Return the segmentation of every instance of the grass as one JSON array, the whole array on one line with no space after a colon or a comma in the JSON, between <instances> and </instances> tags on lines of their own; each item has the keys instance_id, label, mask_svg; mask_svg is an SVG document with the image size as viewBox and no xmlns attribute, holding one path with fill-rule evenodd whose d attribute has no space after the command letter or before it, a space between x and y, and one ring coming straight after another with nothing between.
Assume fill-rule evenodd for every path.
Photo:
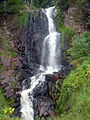
<instances>
[{"instance_id":1,"label":"grass","mask_svg":"<svg viewBox=\"0 0 90 120\"><path fill-rule=\"evenodd\" d=\"M61 93L59 94L61 94L57 104L57 107L60 117L61 115L60 120L73 120L71 119L76 120L90 120L90 57L87 57L85 61L74 70L70 72L69 76L65 79L63 83Z\"/></svg>"}]
</instances>

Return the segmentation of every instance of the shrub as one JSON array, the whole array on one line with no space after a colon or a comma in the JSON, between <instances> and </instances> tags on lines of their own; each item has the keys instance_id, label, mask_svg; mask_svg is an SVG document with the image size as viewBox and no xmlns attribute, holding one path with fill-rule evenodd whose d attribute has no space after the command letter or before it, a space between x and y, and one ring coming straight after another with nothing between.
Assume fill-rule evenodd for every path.
<instances>
[{"instance_id":1,"label":"shrub","mask_svg":"<svg viewBox=\"0 0 90 120\"><path fill-rule=\"evenodd\" d=\"M90 32L85 32L80 36L75 36L74 35L73 40L71 44L71 47L68 51L68 52L71 56L71 60L75 60L81 58L82 57L89 56L90 54Z\"/></svg>"}]
</instances>

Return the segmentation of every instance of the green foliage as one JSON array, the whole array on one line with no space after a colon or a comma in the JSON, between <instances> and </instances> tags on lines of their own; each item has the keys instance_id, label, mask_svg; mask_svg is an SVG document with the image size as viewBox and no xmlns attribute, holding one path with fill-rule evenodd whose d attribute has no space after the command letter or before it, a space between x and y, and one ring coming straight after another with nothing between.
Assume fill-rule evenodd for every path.
<instances>
[{"instance_id":1,"label":"green foliage","mask_svg":"<svg viewBox=\"0 0 90 120\"><path fill-rule=\"evenodd\" d=\"M13 117L11 118L10 116L6 115L0 114L0 120L22 120L19 118Z\"/></svg>"},{"instance_id":2,"label":"green foliage","mask_svg":"<svg viewBox=\"0 0 90 120\"><path fill-rule=\"evenodd\" d=\"M70 57L74 65L78 67L75 68L75 70L71 71L69 75L68 76L64 81L60 93L59 91L60 96L58 101L57 104L57 109L58 113L62 116L58 119L63 120L72 120L70 119L77 120L81 120L86 119L84 120L89 120L90 118L89 114L90 114L90 96L89 97L90 91L90 48L90 32L85 32L80 36L74 36L73 39L71 46L71 47L68 51L69 55L71 55Z\"/></svg>"},{"instance_id":3,"label":"green foliage","mask_svg":"<svg viewBox=\"0 0 90 120\"><path fill-rule=\"evenodd\" d=\"M19 12L19 11L22 7L21 8L22 3L21 0L8 0L7 3L7 7L6 5L7 12L11 13L15 13Z\"/></svg>"},{"instance_id":4,"label":"green foliage","mask_svg":"<svg viewBox=\"0 0 90 120\"><path fill-rule=\"evenodd\" d=\"M61 41L62 39L61 43L62 49L64 45L67 40L69 44L71 42L72 38L75 34L75 33L74 29L70 27L62 26L60 30L61 34L61 39L62 37Z\"/></svg>"},{"instance_id":5,"label":"green foliage","mask_svg":"<svg viewBox=\"0 0 90 120\"><path fill-rule=\"evenodd\" d=\"M56 5L62 10L64 10L64 11L68 9L69 5L70 6L76 5L82 8L84 8L89 2L89 0L52 0L52 2Z\"/></svg>"},{"instance_id":6,"label":"green foliage","mask_svg":"<svg viewBox=\"0 0 90 120\"><path fill-rule=\"evenodd\" d=\"M57 79L53 86L51 88L50 95L54 101L57 101L60 95L59 90L60 92L62 80Z\"/></svg>"},{"instance_id":7,"label":"green foliage","mask_svg":"<svg viewBox=\"0 0 90 120\"><path fill-rule=\"evenodd\" d=\"M6 12L7 13L15 13L19 12L22 8L22 0L7 0L4 2L5 1L1 2L0 3L0 12L2 13Z\"/></svg>"},{"instance_id":8,"label":"green foliage","mask_svg":"<svg viewBox=\"0 0 90 120\"><path fill-rule=\"evenodd\" d=\"M2 109L2 112L5 114L12 115L13 114L15 109L10 107L4 107L6 108Z\"/></svg>"},{"instance_id":9,"label":"green foliage","mask_svg":"<svg viewBox=\"0 0 90 120\"><path fill-rule=\"evenodd\" d=\"M69 41L70 44L72 38L75 34L75 30L72 28L68 26L64 26L63 21L61 17L61 11L58 7L57 10L57 17L58 29L61 34L61 46L63 49L65 40Z\"/></svg>"},{"instance_id":10,"label":"green foliage","mask_svg":"<svg viewBox=\"0 0 90 120\"><path fill-rule=\"evenodd\" d=\"M3 2L0 2L0 13L5 11L4 10Z\"/></svg>"},{"instance_id":11,"label":"green foliage","mask_svg":"<svg viewBox=\"0 0 90 120\"><path fill-rule=\"evenodd\" d=\"M69 4L69 0L52 0L52 3L57 6L60 8L58 9L64 10L64 11L68 9Z\"/></svg>"},{"instance_id":12,"label":"green foliage","mask_svg":"<svg viewBox=\"0 0 90 120\"><path fill-rule=\"evenodd\" d=\"M11 99L7 102L7 100L6 100L2 90L0 88L0 108L3 108L8 107L14 103L14 101L15 100ZM1 111L3 109L0 109L0 113Z\"/></svg>"},{"instance_id":13,"label":"green foliage","mask_svg":"<svg viewBox=\"0 0 90 120\"><path fill-rule=\"evenodd\" d=\"M75 1L73 0L73 4L74 3L80 7L80 8L84 9L85 7L89 2L89 0L77 0Z\"/></svg>"},{"instance_id":14,"label":"green foliage","mask_svg":"<svg viewBox=\"0 0 90 120\"><path fill-rule=\"evenodd\" d=\"M90 6L90 1L88 0L52 0L54 5L56 6L60 9L61 17L65 11L67 11L70 6L74 6L75 8L75 6L79 8L80 12L81 10L83 14L82 21L84 21L85 24L89 25L90 23L90 16L89 18L90 14L89 8ZM77 16L76 15L76 17L77 17Z\"/></svg>"},{"instance_id":15,"label":"green foliage","mask_svg":"<svg viewBox=\"0 0 90 120\"><path fill-rule=\"evenodd\" d=\"M68 51L68 52L71 56L71 60L81 59L79 58L83 57L88 56L90 55L90 32L85 32L80 36L75 36L74 35L73 40L71 44L71 47Z\"/></svg>"},{"instance_id":16,"label":"green foliage","mask_svg":"<svg viewBox=\"0 0 90 120\"><path fill-rule=\"evenodd\" d=\"M35 7L40 8L44 8L50 6L52 6L52 0L33 0L32 3Z\"/></svg>"},{"instance_id":17,"label":"green foliage","mask_svg":"<svg viewBox=\"0 0 90 120\"><path fill-rule=\"evenodd\" d=\"M10 41L7 39L8 40L2 39L1 42L2 40L3 49L4 47L3 52L1 49L0 54L1 56L6 55L4 56L9 56L16 57L17 55L17 54L14 49L11 45Z\"/></svg>"},{"instance_id":18,"label":"green foliage","mask_svg":"<svg viewBox=\"0 0 90 120\"><path fill-rule=\"evenodd\" d=\"M16 51L15 52L14 45L13 45L14 43L13 42L12 39L14 38L12 37L11 33L9 33L9 31L7 30L7 28L5 28L0 31L0 44L1 44L0 56L10 56L10 57L16 57L17 55ZM9 34L9 35L8 35Z\"/></svg>"},{"instance_id":19,"label":"green foliage","mask_svg":"<svg viewBox=\"0 0 90 120\"><path fill-rule=\"evenodd\" d=\"M21 120L17 118L11 118L10 115L12 115L14 112L14 108L11 108L13 107L9 105L12 105L12 100L7 101L5 98L4 94L3 93L1 89L0 92L0 120Z\"/></svg>"},{"instance_id":20,"label":"green foliage","mask_svg":"<svg viewBox=\"0 0 90 120\"><path fill-rule=\"evenodd\" d=\"M29 12L23 11L21 13L17 14L14 18L16 25L15 23L15 27L18 28L16 29L21 28L19 27L25 24L29 14L27 13ZM18 22L17 23L17 21L18 21Z\"/></svg>"},{"instance_id":21,"label":"green foliage","mask_svg":"<svg viewBox=\"0 0 90 120\"><path fill-rule=\"evenodd\" d=\"M71 72L68 77L64 80L61 92L60 93L60 97L57 104L57 108L60 114L61 114L61 118L64 118L66 120L71 120L71 119L75 120L79 120L83 119L88 120L90 119L90 91L90 57L87 57L85 61L84 63L83 61L83 64L78 66L78 68L72 71Z\"/></svg>"}]
</instances>

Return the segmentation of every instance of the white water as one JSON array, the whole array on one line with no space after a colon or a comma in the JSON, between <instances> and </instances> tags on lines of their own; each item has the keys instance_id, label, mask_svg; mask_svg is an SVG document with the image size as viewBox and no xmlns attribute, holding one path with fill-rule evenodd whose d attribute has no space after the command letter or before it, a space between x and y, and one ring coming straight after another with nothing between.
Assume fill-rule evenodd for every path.
<instances>
[{"instance_id":1,"label":"white water","mask_svg":"<svg viewBox=\"0 0 90 120\"><path fill-rule=\"evenodd\" d=\"M30 89L23 90L21 93L21 107L22 119L25 120L34 120L34 116L33 105L33 94L32 93L34 88L38 85L38 86L42 84L41 83L45 80L45 76L43 74L39 74L41 75L31 77L31 81L30 86L31 86ZM29 95L30 93L30 97L29 99Z\"/></svg>"},{"instance_id":2,"label":"white water","mask_svg":"<svg viewBox=\"0 0 90 120\"><path fill-rule=\"evenodd\" d=\"M55 14L56 12L55 7L51 7L49 8L44 10L43 8L43 10L46 15L48 19L48 23L49 35L47 36L46 37L43 44L43 48L42 52L41 63L40 69L46 72L46 73L50 73L57 72L59 71L61 67L60 62L61 55L60 48L60 33L57 32L56 29L53 18L57 15Z\"/></svg>"},{"instance_id":3,"label":"white water","mask_svg":"<svg viewBox=\"0 0 90 120\"><path fill-rule=\"evenodd\" d=\"M59 46L60 42L60 35L56 30L54 23L53 17L55 17L55 7L51 7L47 9L43 9L43 11L46 15L48 19L48 23L49 35L47 36L46 37L44 41L43 46L41 61L40 70L44 71L43 72L36 76L31 77L31 79L30 88L22 91L21 94L21 107L22 119L25 120L34 120L34 116L33 103L33 91L36 86L40 86L43 81L44 83L45 79L45 74L52 74L54 72L58 72L60 69L60 44Z\"/></svg>"}]
</instances>

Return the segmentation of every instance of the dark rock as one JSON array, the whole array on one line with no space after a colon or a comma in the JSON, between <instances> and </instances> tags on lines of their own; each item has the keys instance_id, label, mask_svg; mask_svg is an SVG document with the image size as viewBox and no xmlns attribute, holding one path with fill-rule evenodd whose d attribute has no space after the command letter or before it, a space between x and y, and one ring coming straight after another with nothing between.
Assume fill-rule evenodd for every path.
<instances>
[{"instance_id":1,"label":"dark rock","mask_svg":"<svg viewBox=\"0 0 90 120\"><path fill-rule=\"evenodd\" d=\"M30 87L31 78L29 78L24 80L23 79L22 86L23 90L31 88Z\"/></svg>"},{"instance_id":2,"label":"dark rock","mask_svg":"<svg viewBox=\"0 0 90 120\"><path fill-rule=\"evenodd\" d=\"M47 19L43 12L39 11L33 11L33 13L30 13L28 17L26 26L25 27L24 35L22 39L22 45L23 45L25 49L24 51L25 55L24 55L22 63L24 67L25 66L26 67L27 66L31 68L31 69L36 68L38 68L41 62L41 54L43 41L45 37L46 36L48 31L48 27L47 24L44 23L47 23Z\"/></svg>"},{"instance_id":3,"label":"dark rock","mask_svg":"<svg viewBox=\"0 0 90 120\"><path fill-rule=\"evenodd\" d=\"M8 100L9 98L14 96L14 88L10 86L9 86L4 89L5 91L5 95Z\"/></svg>"},{"instance_id":4,"label":"dark rock","mask_svg":"<svg viewBox=\"0 0 90 120\"><path fill-rule=\"evenodd\" d=\"M46 81L44 82L39 86L35 86L37 87L33 90L33 97L36 99L41 97L42 96L48 96L49 95L48 90L48 82Z\"/></svg>"},{"instance_id":5,"label":"dark rock","mask_svg":"<svg viewBox=\"0 0 90 120\"><path fill-rule=\"evenodd\" d=\"M21 107L22 106L20 106L16 108L14 113L13 116L17 117L21 117L21 111L20 113Z\"/></svg>"},{"instance_id":6,"label":"dark rock","mask_svg":"<svg viewBox=\"0 0 90 120\"><path fill-rule=\"evenodd\" d=\"M13 105L16 110L19 106L20 108L20 102L17 102L13 104Z\"/></svg>"},{"instance_id":7,"label":"dark rock","mask_svg":"<svg viewBox=\"0 0 90 120\"><path fill-rule=\"evenodd\" d=\"M51 99L45 98L44 99L40 99L38 103L38 108L39 116L42 117L46 117L44 118L48 117L52 117L52 113L53 113L55 109L55 105L52 101Z\"/></svg>"},{"instance_id":8,"label":"dark rock","mask_svg":"<svg viewBox=\"0 0 90 120\"><path fill-rule=\"evenodd\" d=\"M21 87L17 87L17 85L14 89L14 92L17 93L17 92L22 90L22 88Z\"/></svg>"}]
</instances>

